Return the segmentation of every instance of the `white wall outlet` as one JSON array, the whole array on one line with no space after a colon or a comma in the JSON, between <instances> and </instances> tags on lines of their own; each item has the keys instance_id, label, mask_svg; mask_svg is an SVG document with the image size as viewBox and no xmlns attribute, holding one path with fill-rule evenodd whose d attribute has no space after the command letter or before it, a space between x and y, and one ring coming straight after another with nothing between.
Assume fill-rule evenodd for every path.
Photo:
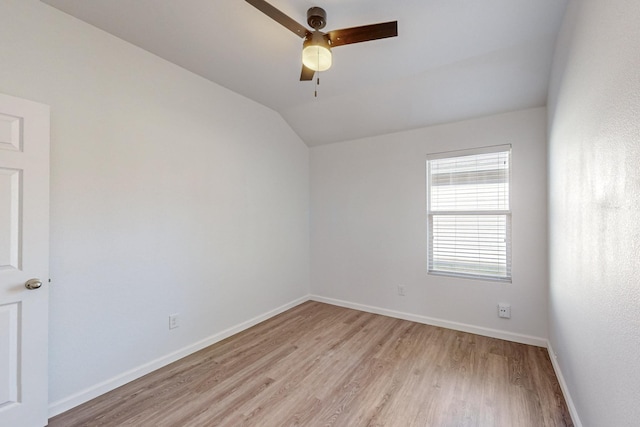
<instances>
[{"instance_id":1,"label":"white wall outlet","mask_svg":"<svg viewBox=\"0 0 640 427\"><path fill-rule=\"evenodd\" d=\"M405 296L405 287L402 285L398 285L397 288L397 294L400 296Z\"/></svg>"},{"instance_id":2,"label":"white wall outlet","mask_svg":"<svg viewBox=\"0 0 640 427\"><path fill-rule=\"evenodd\" d=\"M174 329L178 327L179 327L179 317L178 313L173 314L169 315L169 329Z\"/></svg>"},{"instance_id":3,"label":"white wall outlet","mask_svg":"<svg viewBox=\"0 0 640 427\"><path fill-rule=\"evenodd\" d=\"M503 303L499 303L498 306L498 316L501 318L507 318L507 319L511 318L511 308L510 304Z\"/></svg>"}]
</instances>

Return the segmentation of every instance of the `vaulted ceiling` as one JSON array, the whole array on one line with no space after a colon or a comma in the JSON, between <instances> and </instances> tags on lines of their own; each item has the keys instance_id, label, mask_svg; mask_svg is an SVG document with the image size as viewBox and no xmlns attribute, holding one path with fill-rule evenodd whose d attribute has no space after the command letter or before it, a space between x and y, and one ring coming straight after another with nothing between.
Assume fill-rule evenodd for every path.
<instances>
[{"instance_id":1,"label":"vaulted ceiling","mask_svg":"<svg viewBox=\"0 0 640 427\"><path fill-rule=\"evenodd\" d=\"M309 146L318 145L460 120L508 111L545 105L554 45L567 0L267 0L275 7L306 26L306 10L313 6L323 7L327 13L327 30L398 20L398 37L333 48L333 67L319 75L318 97L314 97L315 81L300 82L302 40L243 0L42 0L42 1L163 58L275 110Z\"/></svg>"}]
</instances>

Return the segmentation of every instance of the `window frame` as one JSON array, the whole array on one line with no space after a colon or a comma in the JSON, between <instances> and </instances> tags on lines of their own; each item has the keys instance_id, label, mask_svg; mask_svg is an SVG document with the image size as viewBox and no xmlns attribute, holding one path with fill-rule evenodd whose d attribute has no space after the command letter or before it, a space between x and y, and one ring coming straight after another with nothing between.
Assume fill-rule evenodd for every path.
<instances>
[{"instance_id":1,"label":"window frame","mask_svg":"<svg viewBox=\"0 0 640 427\"><path fill-rule=\"evenodd\" d=\"M451 151L427 154L426 163L426 208L427 230L427 274L432 275L474 279L488 281L494 281L506 283L512 283L512 226L512 170L513 166L512 159L512 144L507 144ZM436 160L495 153L501 153L506 151L508 158L507 184L508 188L507 209L489 210L466 210L444 211L432 210L431 205L432 186L431 161ZM434 215L447 216L469 216L473 215L480 216L504 216L505 220L505 275L482 274L478 268L473 274L457 271L451 271L434 268L434 248L433 219Z\"/></svg>"}]
</instances>

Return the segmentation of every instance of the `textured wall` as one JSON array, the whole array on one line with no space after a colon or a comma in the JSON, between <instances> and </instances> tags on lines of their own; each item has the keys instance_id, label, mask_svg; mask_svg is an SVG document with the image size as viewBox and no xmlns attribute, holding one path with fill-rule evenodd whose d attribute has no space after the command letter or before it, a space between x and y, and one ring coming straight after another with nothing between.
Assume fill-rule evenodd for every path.
<instances>
[{"instance_id":1,"label":"textured wall","mask_svg":"<svg viewBox=\"0 0 640 427\"><path fill-rule=\"evenodd\" d=\"M591 0L570 2L558 45L549 100L550 145L549 152L550 281L550 338L576 410L585 426L637 426L640 420L640 280L640 101L640 4L637 0Z\"/></svg>"}]
</instances>

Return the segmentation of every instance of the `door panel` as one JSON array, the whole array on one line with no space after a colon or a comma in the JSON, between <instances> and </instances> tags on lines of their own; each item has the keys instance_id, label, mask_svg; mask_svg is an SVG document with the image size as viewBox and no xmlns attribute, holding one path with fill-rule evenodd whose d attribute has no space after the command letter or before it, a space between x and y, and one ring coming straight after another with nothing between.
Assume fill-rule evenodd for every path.
<instances>
[{"instance_id":1,"label":"door panel","mask_svg":"<svg viewBox=\"0 0 640 427\"><path fill-rule=\"evenodd\" d=\"M21 147L21 137L22 123L21 118L0 113L0 149L19 151Z\"/></svg>"},{"instance_id":2,"label":"door panel","mask_svg":"<svg viewBox=\"0 0 640 427\"><path fill-rule=\"evenodd\" d=\"M0 94L0 426L41 427L47 425L48 397L48 288L49 154L49 106ZM25 282L33 278L39 278L43 285L39 289L27 290Z\"/></svg>"},{"instance_id":3,"label":"door panel","mask_svg":"<svg viewBox=\"0 0 640 427\"><path fill-rule=\"evenodd\" d=\"M19 227L20 223L19 219L21 215L20 208L20 171L0 168L0 269L19 269L20 250Z\"/></svg>"},{"instance_id":4,"label":"door panel","mask_svg":"<svg viewBox=\"0 0 640 427\"><path fill-rule=\"evenodd\" d=\"M18 358L18 303L14 303L0 306L0 409L9 405L18 404L18 384L17 380Z\"/></svg>"}]
</instances>

